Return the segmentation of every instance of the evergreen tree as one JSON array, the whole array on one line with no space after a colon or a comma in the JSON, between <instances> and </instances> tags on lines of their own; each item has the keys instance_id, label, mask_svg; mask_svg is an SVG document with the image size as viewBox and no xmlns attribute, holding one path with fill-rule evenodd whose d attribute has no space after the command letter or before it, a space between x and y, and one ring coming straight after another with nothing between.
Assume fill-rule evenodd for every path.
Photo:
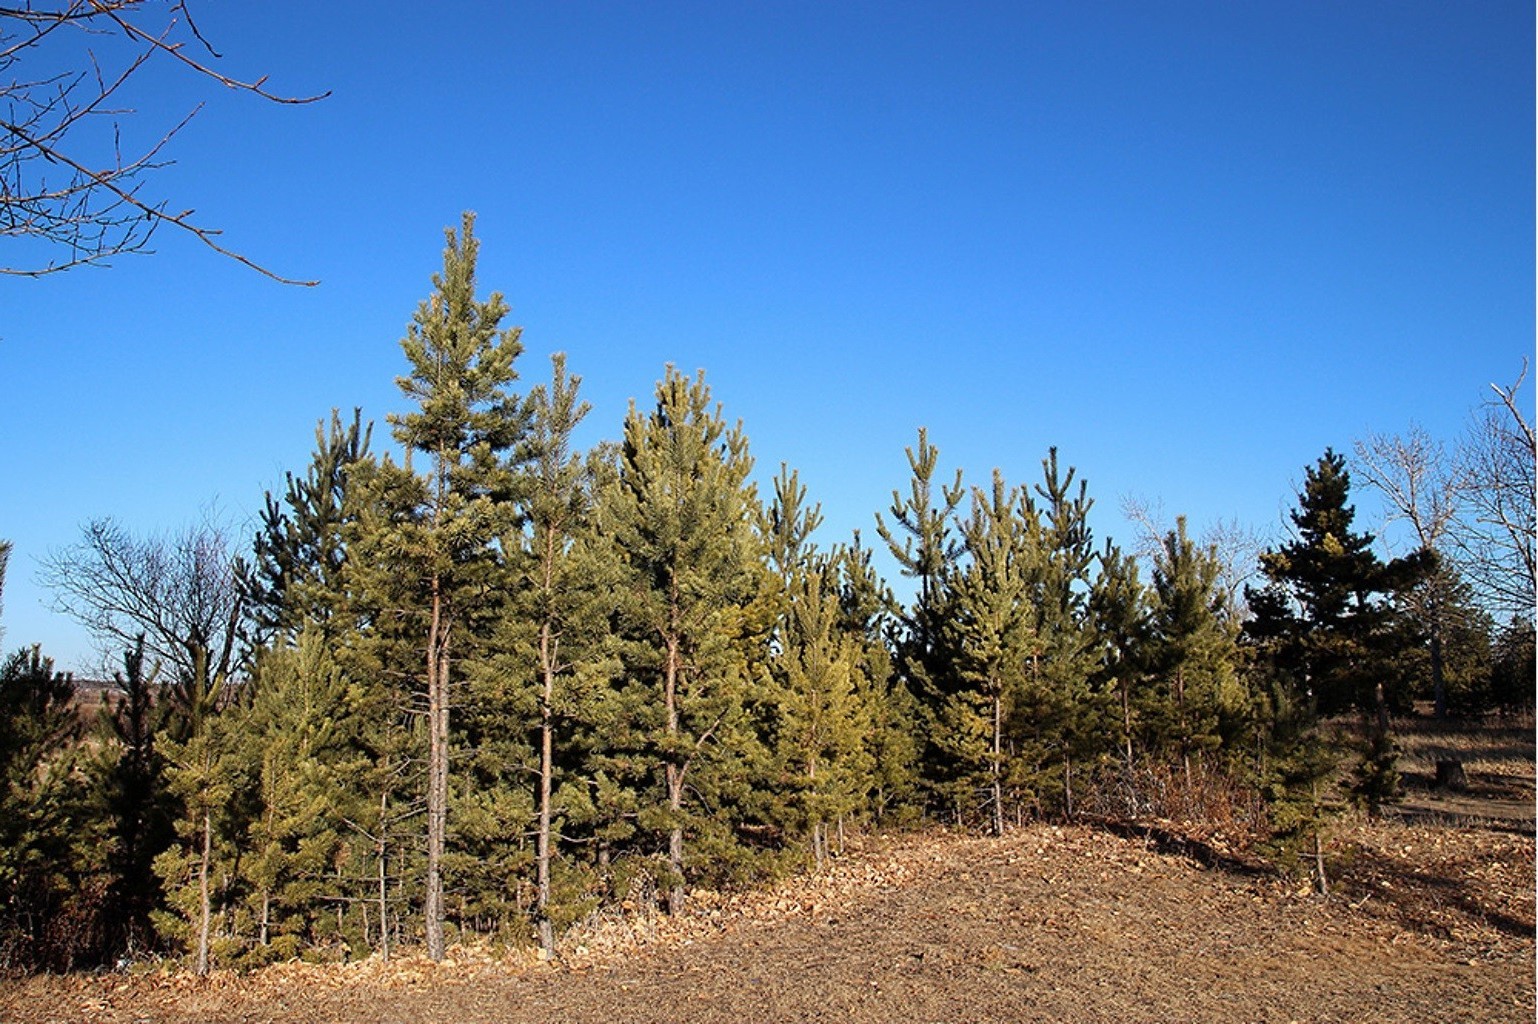
<instances>
[{"instance_id":1,"label":"evergreen tree","mask_svg":"<svg viewBox=\"0 0 1538 1024\"><path fill-rule=\"evenodd\" d=\"M1175 529L1164 536L1153 565L1151 632L1147 658L1158 687L1155 703L1145 710L1150 742L1177 756L1190 788L1193 756L1218 749L1225 740L1225 723L1232 723L1243 715L1245 702L1236 678L1237 642L1227 614L1221 562L1214 548L1201 548L1187 535L1185 517L1178 517Z\"/></svg>"},{"instance_id":2,"label":"evergreen tree","mask_svg":"<svg viewBox=\"0 0 1538 1024\"><path fill-rule=\"evenodd\" d=\"M661 766L662 804L637 820L666 834L667 906L674 914L683 908L687 873L686 837L714 830L717 844L730 843L719 831L725 811L745 798L750 760L763 755L748 714L750 661L768 631L765 570L757 525L762 513L748 477L752 465L745 433L724 423L701 374L691 381L670 367L657 387L654 411L643 415L633 404L627 417L618 477L600 501L600 524L623 575L624 617L633 640L625 648L627 729L639 757Z\"/></svg>"},{"instance_id":3,"label":"evergreen tree","mask_svg":"<svg viewBox=\"0 0 1538 1024\"><path fill-rule=\"evenodd\" d=\"M519 457L527 479L520 498L522 528L506 547L515 553L518 569L497 634L498 657L491 667L491 678L514 689L498 702L508 710L501 729L516 721L525 725L502 742L524 745L532 755L534 830L534 917L540 944L547 953L554 953L554 876L562 825L560 802L563 773L575 770L574 732L592 717L592 677L603 672L600 644L608 627L604 600L610 567L594 555L590 533L594 478L573 446L573 434L590 407L578 398L580 378L567 373L564 355L553 356L550 384L535 387L529 396L530 428Z\"/></svg>"},{"instance_id":4,"label":"evergreen tree","mask_svg":"<svg viewBox=\"0 0 1538 1024\"><path fill-rule=\"evenodd\" d=\"M242 839L241 876L248 883L244 918L256 950L248 962L290 958L327 936L340 940L324 913L326 898L341 898L330 872L348 839L342 820L362 817L367 797L355 781L367 766L354 741L356 688L336 664L322 623L313 623L301 629L291 645L267 651L248 685L250 696L230 725L232 760L244 762L239 777L250 789L251 820Z\"/></svg>"},{"instance_id":5,"label":"evergreen tree","mask_svg":"<svg viewBox=\"0 0 1538 1024\"><path fill-rule=\"evenodd\" d=\"M953 533L955 512L965 496L960 469L950 485L939 483L937 495L935 474L938 463L938 449L928 441L926 429L920 428L916 445L905 450L911 473L908 496L894 489L890 508L892 527L877 513L877 531L905 577L914 581L917 590L909 607L899 610L893 653L896 674L908 691L922 720L919 726L922 773L928 779L942 778L949 755L939 744L941 725L934 720L936 707L956 688L950 655L943 647L942 629L950 615L948 581L960 551L960 543Z\"/></svg>"},{"instance_id":6,"label":"evergreen tree","mask_svg":"<svg viewBox=\"0 0 1538 1024\"><path fill-rule=\"evenodd\" d=\"M895 597L872 565L872 550L863 546L857 530L850 544L837 546L832 559L837 572L841 631L856 643L859 670L855 674L869 726L865 745L871 765L870 810L879 824L901 821L919 810L917 802L919 742L918 738L919 714L913 696L896 673L889 637L894 624Z\"/></svg>"},{"instance_id":7,"label":"evergreen tree","mask_svg":"<svg viewBox=\"0 0 1538 1024\"><path fill-rule=\"evenodd\" d=\"M191 671L185 672L174 688L165 741L161 744L169 790L178 801L177 842L158 856L153 864L166 894L167 907L153 916L158 931L188 948L193 953L195 974L206 975L213 964L215 861L233 861L244 809L234 801L240 786L235 774L240 762L231 757L231 738L221 717L229 702L228 679L223 673L210 673L206 655L201 652Z\"/></svg>"},{"instance_id":8,"label":"evergreen tree","mask_svg":"<svg viewBox=\"0 0 1538 1024\"><path fill-rule=\"evenodd\" d=\"M459 234L449 229L442 273L433 276L434 293L419 306L402 344L411 372L397 381L405 395L417 403L416 411L390 419L396 438L410 453L422 453L427 463L421 476L401 477L410 471L384 466L380 471L397 478L383 489L397 503L386 533L371 540L404 592L399 605L414 608L427 709L426 850L423 914L428 955L438 961L445 955L443 859L448 830L450 719L455 661L472 659L479 653L475 618L487 608L489 585L498 567L494 539L509 532L516 476L507 458L524 435L522 406L506 389L517 378L512 364L522 349L519 330L499 328L508 308L498 292L481 302L474 294L478 244L473 235L474 216L466 213Z\"/></svg>"},{"instance_id":9,"label":"evergreen tree","mask_svg":"<svg viewBox=\"0 0 1538 1024\"><path fill-rule=\"evenodd\" d=\"M1297 698L1312 699L1321 715L1356 710L1366 720L1366 750L1359 792L1372 810L1396 790L1389 724L1390 708L1404 705L1403 674L1396 669L1401 646L1396 633L1392 597L1420 579L1430 567L1424 552L1384 564L1371 549L1373 536L1353 531L1355 509L1349 504L1350 480L1343 457L1329 450L1308 470L1297 510L1290 516L1296 532L1293 540L1261 556L1261 568L1269 583L1263 591L1247 591L1253 616L1244 629L1274 667L1293 682Z\"/></svg>"},{"instance_id":10,"label":"evergreen tree","mask_svg":"<svg viewBox=\"0 0 1538 1024\"><path fill-rule=\"evenodd\" d=\"M263 646L276 637L290 643L304 625L326 624L337 613L346 559L345 531L349 506L349 471L367 459L373 424L363 426L359 409L345 427L334 409L329 425L318 423L312 463L302 478L288 472L282 501L268 491L255 543L253 564L241 566L240 580L254 645Z\"/></svg>"},{"instance_id":11,"label":"evergreen tree","mask_svg":"<svg viewBox=\"0 0 1538 1024\"><path fill-rule=\"evenodd\" d=\"M1074 762L1108 752L1103 738L1115 735L1113 696L1096 687L1097 638L1089 612L1092 568L1096 558L1088 515L1093 503L1072 467L1063 473L1054 447L1042 462L1044 480L1022 498L1020 516L1036 554L1030 560L1029 588L1035 615L1031 625L1038 642L1029 662L1025 695L1018 708L1015 731L1034 749L1023 765L1043 774L1053 760L1061 766L1060 791L1063 810L1071 816L1074 808Z\"/></svg>"},{"instance_id":12,"label":"evergreen tree","mask_svg":"<svg viewBox=\"0 0 1538 1024\"><path fill-rule=\"evenodd\" d=\"M1019 490L1009 487L996 469L990 493L974 490L970 517L961 526L965 557L962 567L954 570L950 581L952 615L945 627L947 649L953 652L958 687L937 704L938 743L949 754L954 800L959 806L979 791L986 792L992 831L997 836L1003 834L1006 763L1006 726L1023 687L1025 666L1038 654L1030 587L1035 550L1019 517Z\"/></svg>"},{"instance_id":13,"label":"evergreen tree","mask_svg":"<svg viewBox=\"0 0 1538 1024\"><path fill-rule=\"evenodd\" d=\"M773 662L776 680L775 709L778 773L792 800L792 823L809 837L815 866L821 870L830 855L829 826L862 807L874 761L866 744L872 723L857 680L859 652L854 639L840 629L838 595L826 581L822 566L805 566L789 580L787 611L779 635L779 651Z\"/></svg>"},{"instance_id":14,"label":"evergreen tree","mask_svg":"<svg viewBox=\"0 0 1538 1024\"><path fill-rule=\"evenodd\" d=\"M151 914L162 898L161 884L153 869L154 861L174 840L174 805L166 786L164 759L156 744L165 714L156 703L158 669L145 667L145 648L142 640L124 654L124 671L113 676L121 696L104 706L102 718L105 756L98 766L98 786L113 845L108 856L112 876L111 911L116 920L113 944L129 955L151 948L153 941Z\"/></svg>"},{"instance_id":15,"label":"evergreen tree","mask_svg":"<svg viewBox=\"0 0 1538 1024\"><path fill-rule=\"evenodd\" d=\"M1090 597L1090 611L1100 646L1099 684L1103 692L1114 699L1119 711L1119 744L1124 765L1130 770L1135 760L1135 745L1142 743L1149 617L1147 590L1140 581L1136 559L1128 556L1108 540L1099 556L1099 568Z\"/></svg>"},{"instance_id":16,"label":"evergreen tree","mask_svg":"<svg viewBox=\"0 0 1538 1024\"><path fill-rule=\"evenodd\" d=\"M20 650L0 661L0 963L41 970L68 970L97 961L102 952L100 932L105 916L101 848L106 840L82 799L77 742L81 725L72 705L74 686L71 676L53 671L53 663L34 646Z\"/></svg>"}]
</instances>

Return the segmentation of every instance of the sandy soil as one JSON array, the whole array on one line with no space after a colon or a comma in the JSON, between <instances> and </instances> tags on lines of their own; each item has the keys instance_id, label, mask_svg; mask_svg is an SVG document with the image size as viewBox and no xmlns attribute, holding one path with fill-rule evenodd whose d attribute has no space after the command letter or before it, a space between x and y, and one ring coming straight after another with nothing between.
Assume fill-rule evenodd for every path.
<instances>
[{"instance_id":1,"label":"sandy soil","mask_svg":"<svg viewBox=\"0 0 1538 1024\"><path fill-rule=\"evenodd\" d=\"M1534 1018L1534 848L1532 835L1505 830L1358 824L1343 826L1337 838L1345 855L1333 895L1324 899L1202 847L1177 849L1136 831L1032 826L999 840L938 834L868 842L820 878L795 881L773 891L728 897L700 894L685 919L613 918L569 938L561 962L461 950L442 966L411 958L344 966L283 965L242 977L222 973L206 980L170 973L34 979L0 988L0 1020L10 1024L74 1021L129 1022L535 1022L997 1022L1012 1021L1201 1022L1531 1022Z\"/></svg>"}]
</instances>

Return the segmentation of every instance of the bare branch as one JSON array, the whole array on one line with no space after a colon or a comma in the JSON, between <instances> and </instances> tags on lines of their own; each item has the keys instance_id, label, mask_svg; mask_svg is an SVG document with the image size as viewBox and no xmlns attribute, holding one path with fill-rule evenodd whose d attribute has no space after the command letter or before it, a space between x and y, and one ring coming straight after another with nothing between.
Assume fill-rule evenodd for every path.
<instances>
[{"instance_id":1,"label":"bare branch","mask_svg":"<svg viewBox=\"0 0 1538 1024\"><path fill-rule=\"evenodd\" d=\"M136 158L122 155L119 121L134 111L113 101L152 59L171 60L196 77L279 104L308 104L330 95L289 96L270 91L264 78L243 80L225 74L187 52L188 40L214 58L219 56L194 21L186 0L57 0L51 5L0 6L0 74L44 60L73 65L77 70L48 69L0 81L0 236L34 241L59 254L34 265L0 265L0 274L38 277L85 265L106 266L119 254L152 252L148 245L157 228L166 223L188 233L210 249L281 283L309 286L318 282L283 277L221 243L219 231L192 220L193 211L169 212L167 201L148 198L140 192L147 178L170 162L160 154L201 107L201 103ZM93 47L73 55L41 52L45 40L65 45L76 32L108 41L109 66L102 66Z\"/></svg>"}]
</instances>

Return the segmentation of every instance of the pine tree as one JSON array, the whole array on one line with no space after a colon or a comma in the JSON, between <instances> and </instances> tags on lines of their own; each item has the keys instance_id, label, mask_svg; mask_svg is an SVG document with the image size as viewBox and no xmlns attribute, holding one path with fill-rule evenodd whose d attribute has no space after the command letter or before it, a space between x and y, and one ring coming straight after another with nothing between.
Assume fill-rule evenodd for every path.
<instances>
[{"instance_id":1,"label":"pine tree","mask_svg":"<svg viewBox=\"0 0 1538 1024\"><path fill-rule=\"evenodd\" d=\"M327 624L337 614L346 558L345 534L349 512L349 471L367 460L373 424L362 425L361 410L355 410L351 422L344 426L335 410L328 425L316 425L316 447L308 470L302 478L288 472L282 501L268 491L254 547L254 561L239 572L254 645L262 646L277 638L290 642L305 625Z\"/></svg>"},{"instance_id":2,"label":"pine tree","mask_svg":"<svg viewBox=\"0 0 1538 1024\"><path fill-rule=\"evenodd\" d=\"M593 477L573 446L573 435L590 407L578 397L580 378L567 373L564 355L553 356L550 384L535 387L529 396L530 428L519 460L528 479L521 498L523 529L509 546L517 548L520 567L498 635L499 660L494 674L525 690L511 702L524 722L532 722L534 765L534 918L541 947L549 954L554 952L554 876L561 825L558 803L561 765L571 763L570 745L576 728L591 715L587 681L603 657L598 648L607 626L602 603L609 567L593 555L590 535Z\"/></svg>"},{"instance_id":3,"label":"pine tree","mask_svg":"<svg viewBox=\"0 0 1538 1024\"><path fill-rule=\"evenodd\" d=\"M113 842L109 858L112 874L112 912L116 917L114 942L128 956L149 949L153 943L151 913L161 900L161 886L153 868L154 860L174 841L173 803L167 790L164 759L156 744L162 728L163 709L156 706L157 668L146 667L143 640L124 653L124 671L114 676L120 696L103 707L101 730L106 757L99 763L97 783Z\"/></svg>"},{"instance_id":4,"label":"pine tree","mask_svg":"<svg viewBox=\"0 0 1538 1024\"><path fill-rule=\"evenodd\" d=\"M1263 591L1247 591L1253 617L1244 630L1276 669L1292 680L1298 697L1312 698L1320 715L1356 710L1365 722L1366 747L1358 793L1373 811L1396 790L1389 716L1391 708L1404 700L1403 675L1398 669L1401 641L1397 638L1391 597L1418 581L1431 567L1424 552L1384 564L1371 549L1373 536L1353 531L1355 509L1349 504L1350 480L1343 457L1328 449L1308 470L1296 511L1290 516L1297 533L1292 541L1261 556L1261 568L1269 583Z\"/></svg>"},{"instance_id":5,"label":"pine tree","mask_svg":"<svg viewBox=\"0 0 1538 1024\"><path fill-rule=\"evenodd\" d=\"M851 544L836 547L832 561L837 570L841 631L856 643L859 669L855 674L869 726L865 747L872 766L869 808L878 823L898 822L917 812L919 711L912 695L897 675L888 638L894 622L895 597L872 565L872 551L862 545L859 532L855 530Z\"/></svg>"},{"instance_id":6,"label":"pine tree","mask_svg":"<svg viewBox=\"0 0 1538 1024\"><path fill-rule=\"evenodd\" d=\"M954 535L956 510L966 495L959 469L950 485L940 483L936 494L937 447L928 442L926 429L920 428L916 445L905 450L911 473L908 496L894 489L890 509L892 527L877 513L877 532L898 564L900 573L915 582L917 590L909 607L899 611L893 653L896 675L902 680L923 720L919 726L923 777L933 780L944 777L949 756L939 743L942 725L935 721L935 709L956 687L951 656L943 647L942 627L950 617L948 580L960 551L960 542Z\"/></svg>"},{"instance_id":7,"label":"pine tree","mask_svg":"<svg viewBox=\"0 0 1538 1024\"><path fill-rule=\"evenodd\" d=\"M289 958L318 941L323 930L322 899L340 896L328 874L346 840L344 820L359 817L367 798L357 781L367 764L354 743L356 688L337 665L323 623L311 623L294 638L294 644L266 651L247 686L251 696L227 724L232 742L231 758L243 761L241 777L251 791L252 820L242 841L241 875L249 884L247 914L256 947L251 961Z\"/></svg>"},{"instance_id":8,"label":"pine tree","mask_svg":"<svg viewBox=\"0 0 1538 1024\"><path fill-rule=\"evenodd\" d=\"M1084 481L1077 481L1074 467L1062 473L1054 447L1042 462L1043 480L1023 499L1020 515L1036 553L1031 560L1030 592L1036 615L1031 625L1038 643L1028 665L1028 678L1017 731L1034 747L1039 769L1046 770L1048 757L1061 764L1061 795L1063 810L1071 816L1074 809L1073 777L1075 761L1105 753L1104 738L1113 735L1113 696L1096 689L1096 638L1088 607L1095 554L1088 515L1093 504Z\"/></svg>"},{"instance_id":9,"label":"pine tree","mask_svg":"<svg viewBox=\"0 0 1538 1024\"><path fill-rule=\"evenodd\" d=\"M421 453L428 462L422 475L391 489L408 503L395 514L390 533L376 541L417 603L421 618L422 685L427 705L428 758L426 791L427 851L423 913L429 957L439 961L445 955L443 861L448 830L450 717L454 663L477 655L474 616L485 607L488 584L497 567L493 540L509 531L516 476L507 459L523 436L525 425L521 405L506 389L517 378L512 364L522 349L519 330L499 328L508 308L498 292L482 302L474 297L478 244L473 235L474 216L466 213L459 234L448 230L443 271L433 277L434 294L419 306L402 344L411 372L397 383L418 410L390 419L397 440L411 453Z\"/></svg>"},{"instance_id":10,"label":"pine tree","mask_svg":"<svg viewBox=\"0 0 1538 1024\"><path fill-rule=\"evenodd\" d=\"M1179 759L1188 789L1192 784L1192 758L1223 745L1224 725L1242 713L1244 702L1235 677L1237 658L1236 639L1227 615L1225 591L1221 587L1222 566L1214 548L1200 549L1187 534L1185 517L1178 517L1175 529L1165 535L1154 559L1148 663L1158 688L1159 703L1147 709L1153 744L1165 744Z\"/></svg>"},{"instance_id":11,"label":"pine tree","mask_svg":"<svg viewBox=\"0 0 1538 1024\"><path fill-rule=\"evenodd\" d=\"M100 900L101 880L89 855L104 842L82 803L78 776L80 722L71 706L75 687L71 676L57 672L35 644L0 660L0 962L42 970L69 970L95 959L93 932L104 908L91 905ZM60 934L53 925L72 916L83 935Z\"/></svg>"},{"instance_id":12,"label":"pine tree","mask_svg":"<svg viewBox=\"0 0 1538 1024\"><path fill-rule=\"evenodd\" d=\"M1118 705L1120 750L1125 769L1132 769L1143 728L1141 702L1147 675L1146 665L1149 624L1147 591L1140 580L1137 560L1126 555L1108 539L1098 558L1099 568L1090 594L1089 607L1100 649L1099 686Z\"/></svg>"},{"instance_id":13,"label":"pine tree","mask_svg":"<svg viewBox=\"0 0 1538 1024\"><path fill-rule=\"evenodd\" d=\"M1038 652L1029 592L1034 552L1019 516L1020 493L1007 485L996 469L990 493L974 490L970 517L961 526L965 556L963 567L953 571L950 583L952 615L945 628L948 649L953 652L959 685L938 704L939 742L950 755L957 804L979 790L987 791L991 829L995 835L1003 835L1006 765L1006 728L1024 682L1025 666Z\"/></svg>"},{"instance_id":14,"label":"pine tree","mask_svg":"<svg viewBox=\"0 0 1538 1024\"><path fill-rule=\"evenodd\" d=\"M207 975L213 963L214 894L213 889L216 859L233 859L232 840L241 831L243 808L236 804L238 761L232 758L230 738L221 713L229 706L228 678L222 673L211 673L206 653L200 650L193 667L174 686L165 742L161 745L170 793L180 802L176 824L177 842L157 857L154 866L166 894L167 908L153 915L158 931L191 949L195 974Z\"/></svg>"},{"instance_id":15,"label":"pine tree","mask_svg":"<svg viewBox=\"0 0 1538 1024\"><path fill-rule=\"evenodd\" d=\"M757 737L748 718L750 649L767 633L766 578L757 526L761 513L755 492L747 479L752 463L743 429L726 427L701 374L691 381L670 367L657 388L655 409L644 415L633 404L627 417L618 478L600 501L600 525L624 577L624 615L634 637L625 654L631 701L628 730L645 749L637 754L661 763L662 807L641 817L666 833L667 907L674 914L683 909L687 873L686 836L722 824L690 808L700 799L727 806L745 797L746 761L759 755Z\"/></svg>"}]
</instances>

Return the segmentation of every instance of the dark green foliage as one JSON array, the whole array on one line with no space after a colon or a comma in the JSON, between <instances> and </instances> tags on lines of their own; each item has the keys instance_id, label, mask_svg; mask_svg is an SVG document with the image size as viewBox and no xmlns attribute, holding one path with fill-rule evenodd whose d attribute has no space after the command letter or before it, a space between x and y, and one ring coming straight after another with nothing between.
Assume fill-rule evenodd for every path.
<instances>
[{"instance_id":1,"label":"dark green foliage","mask_svg":"<svg viewBox=\"0 0 1538 1024\"><path fill-rule=\"evenodd\" d=\"M1248 592L1253 618L1246 626L1246 634L1273 668L1293 685L1295 701L1313 701L1319 713L1327 716L1353 710L1362 716L1365 749L1356 792L1373 811L1395 792L1392 745L1388 735L1390 711L1408 709L1408 677L1399 656L1405 647L1404 626L1392 598L1417 584L1435 565L1428 552L1384 563L1371 551L1372 536L1353 532L1354 509L1349 503L1350 481L1344 458L1329 450L1309 469L1296 511L1290 516L1297 532L1293 541L1260 557L1269 585L1261 592Z\"/></svg>"},{"instance_id":2,"label":"dark green foliage","mask_svg":"<svg viewBox=\"0 0 1538 1024\"><path fill-rule=\"evenodd\" d=\"M1497 637L1492 654L1490 701L1495 708L1503 712L1533 711L1535 695L1535 661L1534 620L1526 617L1519 617L1512 620Z\"/></svg>"},{"instance_id":3,"label":"dark green foliage","mask_svg":"<svg viewBox=\"0 0 1538 1024\"><path fill-rule=\"evenodd\" d=\"M622 657L626 676L617 694L622 756L610 763L629 785L641 789L634 825L665 845L667 903L674 912L682 907L690 865L686 845L728 864L743 850L731 821L749 795L752 775L765 769L767 756L750 714L756 671L766 647L773 597L758 529L763 513L747 477L752 465L744 432L726 426L701 375L691 381L670 367L657 387L655 409L644 415L633 406L626 420L618 476L599 498L599 529L620 572Z\"/></svg>"},{"instance_id":4,"label":"dark green foliage","mask_svg":"<svg viewBox=\"0 0 1538 1024\"><path fill-rule=\"evenodd\" d=\"M316 425L316 447L310 467L302 479L288 472L283 500L267 492L261 527L254 541L253 563L242 566L240 577L253 643L260 646L280 637L289 642L304 625L327 625L336 611L346 558L345 531L352 505L349 501L349 472L367 459L373 425L363 426L360 410L355 410L352 421L345 426L334 410L328 427Z\"/></svg>"},{"instance_id":5,"label":"dark green foliage","mask_svg":"<svg viewBox=\"0 0 1538 1024\"><path fill-rule=\"evenodd\" d=\"M153 868L155 859L168 848L174 837L173 822L176 808L167 787L163 757L157 747L165 708L157 703L156 671L146 666L143 642L124 653L124 670L114 676L120 696L104 708L102 733L107 740L96 783L113 844L107 857L111 878L112 945L130 957L156 948L151 914L162 898L161 884Z\"/></svg>"},{"instance_id":6,"label":"dark green foliage","mask_svg":"<svg viewBox=\"0 0 1538 1024\"><path fill-rule=\"evenodd\" d=\"M0 975L32 970L66 970L99 962L106 946L106 878L100 869L104 838L87 804L78 739L82 727L71 705L75 685L68 675L53 672L52 663L35 646L17 651L0 662Z\"/></svg>"}]
</instances>

